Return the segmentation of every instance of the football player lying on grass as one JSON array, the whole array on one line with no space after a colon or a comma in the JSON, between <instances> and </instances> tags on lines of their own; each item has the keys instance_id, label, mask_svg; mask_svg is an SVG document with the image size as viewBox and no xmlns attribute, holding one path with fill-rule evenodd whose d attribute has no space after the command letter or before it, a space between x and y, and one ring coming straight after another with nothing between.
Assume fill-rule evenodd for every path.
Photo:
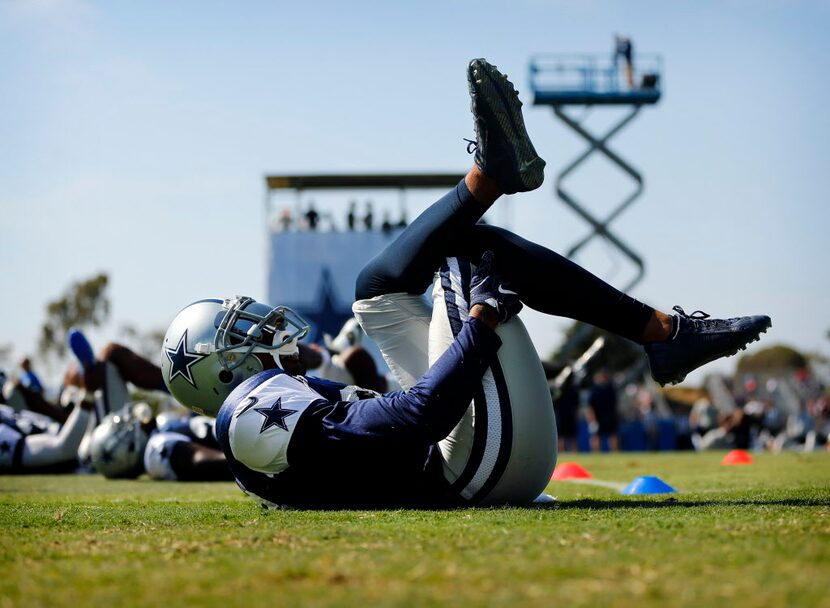
<instances>
[{"instance_id":1,"label":"football player lying on grass","mask_svg":"<svg viewBox=\"0 0 830 608\"><path fill-rule=\"evenodd\" d=\"M42 390L35 390L20 381L8 381L2 389L7 409L0 414L0 472L75 472L83 458L85 437L109 409L111 391L103 390L101 399L96 400L94 396L96 390L104 386L106 378L112 375L116 363L128 370L134 366L132 359L138 357L123 347L111 344L102 352L102 360L96 364L92 359L91 348L79 333L89 352L85 353L91 361L86 377L75 367L70 367L64 375L60 403L53 403L45 398ZM154 388L166 389L161 379L160 371L157 367ZM47 423L50 419L55 421L54 429ZM70 344L73 348L73 332L70 332ZM126 394L125 387L121 392Z\"/></svg>"},{"instance_id":2,"label":"football player lying on grass","mask_svg":"<svg viewBox=\"0 0 830 608\"><path fill-rule=\"evenodd\" d=\"M75 402L74 396L71 391L64 395L63 389L58 403L52 402L45 398L42 391L32 390L19 379L10 379L3 382L2 387L2 397L0 403L5 404L18 413L33 413L39 416L44 416L61 424L67 420L71 411L70 404ZM83 383L76 367L70 366L63 377L63 387L72 386L82 389Z\"/></svg>"},{"instance_id":3,"label":"football player lying on grass","mask_svg":"<svg viewBox=\"0 0 830 608\"><path fill-rule=\"evenodd\" d=\"M123 346L110 342L95 359L91 345L81 331L73 330L69 336L70 347L83 367L82 380L87 388L100 391L107 410L116 405L118 409L107 414L91 433L89 444L83 452L98 472L109 478L134 478L145 472L152 478L162 480L197 481L221 481L233 479L224 456L215 440L212 420L203 416L171 421L158 425L148 404L130 404L126 386L128 380L140 388L166 390L161 378L161 368Z\"/></svg>"},{"instance_id":4,"label":"football player lying on grass","mask_svg":"<svg viewBox=\"0 0 830 608\"><path fill-rule=\"evenodd\" d=\"M310 508L379 508L530 503L545 489L555 464L557 440L551 400L542 366L522 323L515 316L523 304L548 314L570 317L618 334L645 346L653 377L660 383L677 382L697 366L740 349L771 325L766 315L717 320L698 313L669 315L627 296L560 255L501 228L476 223L500 195L532 190L542 185L544 162L536 153L524 126L518 94L504 75L482 59L469 63L468 76L476 134L474 166L457 186L425 211L363 269L357 280L353 311L369 338L374 340L404 391L380 394L308 376L297 358L297 341L306 335L309 326L288 308L267 306L247 298L201 300L181 310L168 329L162 351L163 379L179 402L217 417L216 434L240 486L263 504ZM433 281L433 303L431 310L421 296Z\"/></svg>"},{"instance_id":5,"label":"football player lying on grass","mask_svg":"<svg viewBox=\"0 0 830 608\"><path fill-rule=\"evenodd\" d=\"M81 331L74 329L68 333L68 342L81 367L70 365L63 377L60 401L69 404L75 401L74 394L80 389L85 390L90 400L97 394L95 411L96 421L100 421L107 414L124 406L129 399L126 382L130 382L138 388L168 392L162 378L160 368L126 347L116 343L109 343L95 356L89 342ZM63 423L67 420L71 410L60 403L54 403L46 399L41 391L33 391L18 380L10 380L3 387L4 401L17 411L28 410Z\"/></svg>"},{"instance_id":6,"label":"football player lying on grass","mask_svg":"<svg viewBox=\"0 0 830 608\"><path fill-rule=\"evenodd\" d=\"M185 420L172 421L159 428L149 406L145 403L129 404L119 411L108 415L92 434L89 451L92 464L97 471L108 478L135 478L144 473L157 480L182 481L230 481L234 479L226 460L213 435L213 420L204 416L198 416Z\"/></svg>"},{"instance_id":7,"label":"football player lying on grass","mask_svg":"<svg viewBox=\"0 0 830 608\"><path fill-rule=\"evenodd\" d=\"M71 472L78 468L78 450L91 419L94 419L95 402L86 391L82 390L74 395L70 408L60 408L61 413L66 412L59 429L55 432L36 425L29 419L7 406L2 406L0 413L0 474L13 473L48 473Z\"/></svg>"}]
</instances>

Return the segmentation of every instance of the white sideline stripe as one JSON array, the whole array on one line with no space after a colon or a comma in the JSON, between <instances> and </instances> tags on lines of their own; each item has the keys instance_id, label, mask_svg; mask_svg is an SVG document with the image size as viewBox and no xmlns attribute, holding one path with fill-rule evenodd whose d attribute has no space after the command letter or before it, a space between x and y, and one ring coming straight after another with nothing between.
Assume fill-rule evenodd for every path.
<instances>
[{"instance_id":1,"label":"white sideline stripe","mask_svg":"<svg viewBox=\"0 0 830 608\"><path fill-rule=\"evenodd\" d=\"M605 480L593 479L573 478L575 479L557 480L555 481L564 481L589 485L593 485L613 489L621 493L629 484L625 483L611 481Z\"/></svg>"}]
</instances>

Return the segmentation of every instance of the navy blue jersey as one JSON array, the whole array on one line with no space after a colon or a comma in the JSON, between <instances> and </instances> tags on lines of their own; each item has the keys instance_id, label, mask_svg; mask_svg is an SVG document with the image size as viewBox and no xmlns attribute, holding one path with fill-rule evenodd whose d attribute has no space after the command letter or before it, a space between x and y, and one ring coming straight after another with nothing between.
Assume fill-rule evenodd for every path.
<instances>
[{"instance_id":1,"label":"navy blue jersey","mask_svg":"<svg viewBox=\"0 0 830 608\"><path fill-rule=\"evenodd\" d=\"M235 458L230 431L236 417L247 414L257 401L251 394L262 394L272 383L286 385L285 373L278 369L261 372L245 381L227 398L218 415L216 425L217 438L241 488L269 503L302 508L377 508L445 506L456 503L442 474L442 466L436 443L448 435L466 411L501 342L496 334L476 319L470 319L447 351L409 391L349 401L343 399L344 385L311 377L300 378L309 397L303 408L274 409L279 402L258 408L262 416L262 432L270 431L293 415L287 451L288 467L275 474L256 471Z\"/></svg>"}]
</instances>

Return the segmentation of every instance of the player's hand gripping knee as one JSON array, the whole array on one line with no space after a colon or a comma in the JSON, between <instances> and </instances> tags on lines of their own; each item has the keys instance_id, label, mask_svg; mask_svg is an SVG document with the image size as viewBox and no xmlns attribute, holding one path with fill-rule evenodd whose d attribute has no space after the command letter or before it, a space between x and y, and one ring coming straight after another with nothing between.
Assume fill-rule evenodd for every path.
<instances>
[{"instance_id":1,"label":"player's hand gripping knee","mask_svg":"<svg viewBox=\"0 0 830 608\"><path fill-rule=\"evenodd\" d=\"M517 293L500 277L492 272L494 256L493 251L484 251L480 262L472 278L470 288L470 307L479 304L488 306L496 311L499 323L504 323L520 312L523 306Z\"/></svg>"}]
</instances>

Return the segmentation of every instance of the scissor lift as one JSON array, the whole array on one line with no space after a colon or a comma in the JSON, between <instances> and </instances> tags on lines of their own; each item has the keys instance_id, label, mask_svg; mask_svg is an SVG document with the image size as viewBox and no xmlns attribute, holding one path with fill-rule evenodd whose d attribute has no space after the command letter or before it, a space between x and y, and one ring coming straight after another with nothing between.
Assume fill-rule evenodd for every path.
<instances>
[{"instance_id":1,"label":"scissor lift","mask_svg":"<svg viewBox=\"0 0 830 608\"><path fill-rule=\"evenodd\" d=\"M604 238L634 264L638 273L622 289L629 290L641 280L645 272L645 265L642 258L610 228L610 224L644 192L642 174L608 146L608 141L634 120L643 106L656 104L661 96L662 62L660 56L646 55L637 56L638 70L635 74L635 87L630 87L619 79L621 71L612 58L605 55L537 55L530 60L530 79L535 105L552 106L555 115L588 143L588 148L560 171L556 179L556 191L559 198L591 226L591 232L570 247L565 254L572 258L596 236ZM618 203L604 219L594 214L570 191L564 187L564 181L596 152L602 154L634 181L635 189ZM581 106L591 109L612 106L624 106L629 109L622 118L603 135L592 134L584 125L584 119L577 119L565 111L568 106Z\"/></svg>"},{"instance_id":2,"label":"scissor lift","mask_svg":"<svg viewBox=\"0 0 830 608\"><path fill-rule=\"evenodd\" d=\"M641 256L609 227L642 193L644 189L642 174L610 147L608 142L636 118L643 106L656 104L661 96L662 59L655 55L640 55L636 57L637 69L634 75L634 87L621 80L622 67L609 55L579 55L539 54L530 59L530 82L535 105L552 107L554 114L588 143L588 148L558 172L555 185L557 196L591 227L591 231L572 245L566 252L567 257L572 258L595 237L603 238L635 266L636 274L622 289L628 292L642 279L645 273L645 264ZM602 154L634 182L634 190L626 196L603 218L594 213L570 191L565 188L564 181L596 152ZM604 134L592 134L584 124L585 118L576 119L566 109L573 106L581 106L587 110L622 106L627 108L625 114ZM566 357L591 329L584 325L584 331L577 332L561 351Z\"/></svg>"}]
</instances>

